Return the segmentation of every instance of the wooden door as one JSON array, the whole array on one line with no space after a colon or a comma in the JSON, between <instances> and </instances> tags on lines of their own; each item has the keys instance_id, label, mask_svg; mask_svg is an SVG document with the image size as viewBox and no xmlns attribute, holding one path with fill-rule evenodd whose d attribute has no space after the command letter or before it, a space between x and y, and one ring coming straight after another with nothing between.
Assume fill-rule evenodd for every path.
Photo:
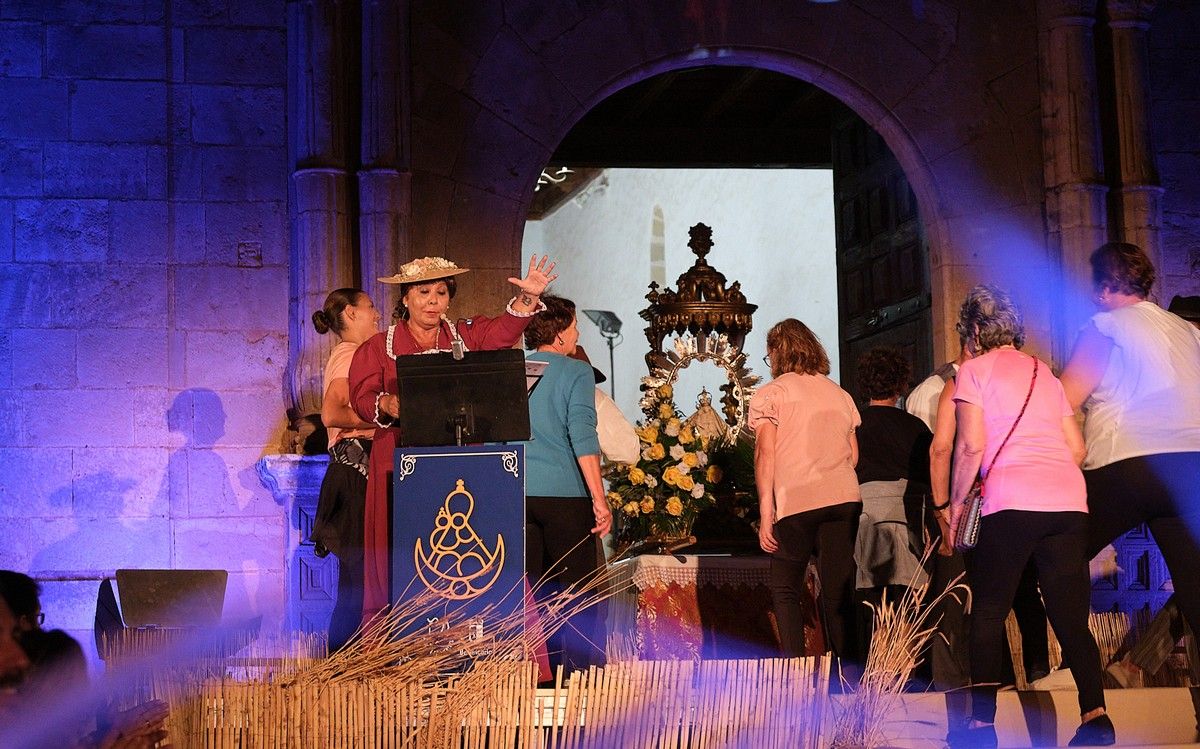
<instances>
[{"instance_id":1,"label":"wooden door","mask_svg":"<svg viewBox=\"0 0 1200 749\"><path fill-rule=\"evenodd\" d=\"M832 149L838 282L841 385L858 399L857 358L868 349L882 345L897 346L912 363L914 384L933 371L931 301L927 247L914 196L900 165L877 133L849 109L843 107L833 115Z\"/></svg>"}]
</instances>

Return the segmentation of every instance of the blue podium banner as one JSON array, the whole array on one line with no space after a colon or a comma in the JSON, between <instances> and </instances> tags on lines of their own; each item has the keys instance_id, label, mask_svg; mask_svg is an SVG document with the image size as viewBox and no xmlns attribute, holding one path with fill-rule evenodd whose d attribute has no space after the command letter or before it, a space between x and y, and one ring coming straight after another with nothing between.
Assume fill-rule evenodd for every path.
<instances>
[{"instance_id":1,"label":"blue podium banner","mask_svg":"<svg viewBox=\"0 0 1200 749\"><path fill-rule=\"evenodd\" d=\"M462 616L473 617L489 607L500 617L520 611L523 598L525 510L523 445L497 445L469 447L425 447L397 448L395 452L392 528L392 600L403 600L429 590L444 602L443 611L458 611Z\"/></svg>"}]
</instances>

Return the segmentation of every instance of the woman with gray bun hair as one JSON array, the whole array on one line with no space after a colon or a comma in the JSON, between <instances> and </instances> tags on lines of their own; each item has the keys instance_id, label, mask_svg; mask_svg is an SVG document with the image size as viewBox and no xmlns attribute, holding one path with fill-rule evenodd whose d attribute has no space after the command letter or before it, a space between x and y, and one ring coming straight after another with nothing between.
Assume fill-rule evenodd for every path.
<instances>
[{"instance_id":1,"label":"woman with gray bun hair","mask_svg":"<svg viewBox=\"0 0 1200 749\"><path fill-rule=\"evenodd\" d=\"M995 727L996 684L1001 681L1006 618L1028 561L1035 562L1048 614L1077 687L1082 722L1070 746L1110 745L1116 734L1106 712L1097 644L1088 628L1090 590L1087 547L1087 497L1079 464L1083 457L1083 439L1061 384L1045 363L1020 351L1025 339L1020 312L1003 289L983 284L972 289L961 307L957 329L974 355L959 370L954 397L957 426L951 482L951 543L971 485L981 472L985 481L978 544L964 556L973 598L970 631L972 718L965 726L952 728L947 740L952 747L997 747Z\"/></svg>"}]
</instances>

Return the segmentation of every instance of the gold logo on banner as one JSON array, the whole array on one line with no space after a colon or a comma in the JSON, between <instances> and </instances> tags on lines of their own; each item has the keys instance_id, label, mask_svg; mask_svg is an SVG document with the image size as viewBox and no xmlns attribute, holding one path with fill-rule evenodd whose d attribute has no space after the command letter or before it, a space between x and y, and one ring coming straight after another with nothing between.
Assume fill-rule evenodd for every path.
<instances>
[{"instance_id":1,"label":"gold logo on banner","mask_svg":"<svg viewBox=\"0 0 1200 749\"><path fill-rule=\"evenodd\" d=\"M503 535L498 535L494 550L488 549L470 523L475 503L473 495L464 488L464 480L458 479L454 490L447 495L443 507L438 510L433 530L429 536L429 554L424 551L421 538L417 540L414 549L414 563L418 574L429 590L451 600L464 600L476 597L493 586L504 566L505 554ZM452 509L455 498L466 498L465 510Z\"/></svg>"}]
</instances>

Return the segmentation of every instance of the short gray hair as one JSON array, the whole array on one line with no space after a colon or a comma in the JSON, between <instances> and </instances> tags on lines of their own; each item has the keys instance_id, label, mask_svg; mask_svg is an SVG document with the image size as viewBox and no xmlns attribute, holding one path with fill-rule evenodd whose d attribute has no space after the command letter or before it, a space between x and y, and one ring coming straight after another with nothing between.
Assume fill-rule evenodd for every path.
<instances>
[{"instance_id":1,"label":"short gray hair","mask_svg":"<svg viewBox=\"0 0 1200 749\"><path fill-rule=\"evenodd\" d=\"M1019 349L1025 342L1024 329L1020 312L1005 291L997 286L982 284L970 289L961 307L956 329L961 339L974 342L974 353L983 353L999 347L1010 344Z\"/></svg>"}]
</instances>

